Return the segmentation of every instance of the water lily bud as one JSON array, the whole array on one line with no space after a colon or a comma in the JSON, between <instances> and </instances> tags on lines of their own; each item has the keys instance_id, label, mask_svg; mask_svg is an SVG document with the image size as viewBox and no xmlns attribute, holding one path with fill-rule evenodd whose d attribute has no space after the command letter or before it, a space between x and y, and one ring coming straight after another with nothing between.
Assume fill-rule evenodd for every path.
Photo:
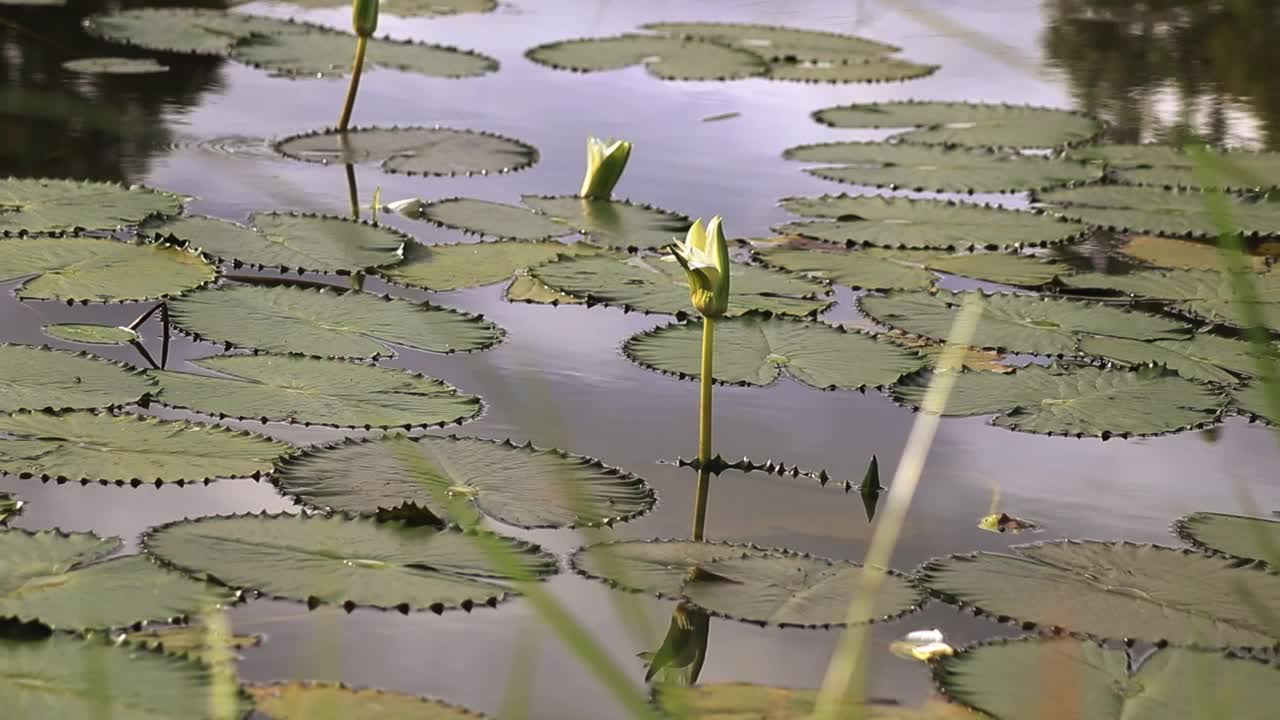
<instances>
[{"instance_id":1,"label":"water lily bud","mask_svg":"<svg viewBox=\"0 0 1280 720\"><path fill-rule=\"evenodd\" d=\"M631 143L620 140L606 142L590 136L587 143L587 168L579 195L583 198L602 199L609 199L627 164L631 150Z\"/></svg>"},{"instance_id":2,"label":"water lily bud","mask_svg":"<svg viewBox=\"0 0 1280 720\"><path fill-rule=\"evenodd\" d=\"M722 228L722 218L716 215L705 228L699 218L689 229L685 241L669 246L672 254L685 270L688 277L691 301L695 309L704 317L713 318L722 316L728 309L730 282L730 263L727 243Z\"/></svg>"},{"instance_id":3,"label":"water lily bud","mask_svg":"<svg viewBox=\"0 0 1280 720\"><path fill-rule=\"evenodd\" d=\"M367 38L372 36L376 31L378 22L379 0L353 0L353 28L356 35Z\"/></svg>"}]
</instances>

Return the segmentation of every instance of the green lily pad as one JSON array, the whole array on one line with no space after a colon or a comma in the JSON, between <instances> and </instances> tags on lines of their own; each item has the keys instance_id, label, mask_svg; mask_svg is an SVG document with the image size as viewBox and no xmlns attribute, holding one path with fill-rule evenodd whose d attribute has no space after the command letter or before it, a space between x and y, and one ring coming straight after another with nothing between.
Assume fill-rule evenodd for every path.
<instances>
[{"instance_id":1,"label":"green lily pad","mask_svg":"<svg viewBox=\"0 0 1280 720\"><path fill-rule=\"evenodd\" d=\"M67 61L62 64L63 69L73 72L89 74L116 74L125 75L148 74L167 72L170 68L166 65L160 63L153 58L140 58L107 56L101 57L80 58Z\"/></svg>"},{"instance_id":2,"label":"green lily pad","mask_svg":"<svg viewBox=\"0 0 1280 720\"><path fill-rule=\"evenodd\" d=\"M154 8L136 8L91 16L83 22L85 29L91 34L109 41L157 51L204 55L226 55L240 42L248 38L294 33L304 33L314 30L315 26L267 17L209 8Z\"/></svg>"},{"instance_id":3,"label":"green lily pad","mask_svg":"<svg viewBox=\"0 0 1280 720\"><path fill-rule=\"evenodd\" d=\"M503 523L524 528L611 524L628 521L652 508L655 496L642 479L586 457L550 450L470 438L389 436L366 442L351 442L302 454L280 464L272 478L285 494L307 505L363 515L406 517L417 513L427 520L449 514L445 501L451 495L467 497L479 511Z\"/></svg>"},{"instance_id":4,"label":"green lily pad","mask_svg":"<svg viewBox=\"0 0 1280 720\"><path fill-rule=\"evenodd\" d=\"M441 380L379 366L306 357L263 354L218 356L191 361L192 366L219 374L214 376L159 370L148 371L150 376L159 381L161 403L224 417L363 428L412 427L460 423L477 415L481 409L480 398L461 394Z\"/></svg>"},{"instance_id":5,"label":"green lily pad","mask_svg":"<svg viewBox=\"0 0 1280 720\"><path fill-rule=\"evenodd\" d=\"M428 246L415 243L406 247L405 260L402 264L384 270L379 273L394 283L435 291L445 291L487 285L509 279L519 271L566 256L591 255L601 251L593 246L577 243L499 241L491 242L439 245Z\"/></svg>"},{"instance_id":6,"label":"green lily pad","mask_svg":"<svg viewBox=\"0 0 1280 720\"><path fill-rule=\"evenodd\" d=\"M1136 661L1126 650L1068 638L1029 639L996 640L967 648L935 665L935 678L948 697L1001 720L1039 720L1060 709L1068 716L1093 720L1191 720L1221 713L1235 720L1264 720L1273 716L1280 694L1280 667L1256 660L1217 652L1171 647L1153 652L1135 667ZM1069 688L1051 683L1045 673L1051 667L1053 676L1070 683Z\"/></svg>"},{"instance_id":7,"label":"green lily pad","mask_svg":"<svg viewBox=\"0 0 1280 720\"><path fill-rule=\"evenodd\" d=\"M67 0L0 0L0 6L17 6L40 7L58 7L65 6Z\"/></svg>"},{"instance_id":8,"label":"green lily pad","mask_svg":"<svg viewBox=\"0 0 1280 720\"><path fill-rule=\"evenodd\" d=\"M16 292L23 299L57 300L71 302L120 302L148 300L177 294L203 285L215 279L216 268L197 254L182 249L146 243L124 242L105 238L81 236L77 237L26 237L0 240L0 278L7 280L32 275Z\"/></svg>"},{"instance_id":9,"label":"green lily pad","mask_svg":"<svg viewBox=\"0 0 1280 720\"><path fill-rule=\"evenodd\" d=\"M1174 308L1188 314L1212 322L1243 326L1244 320L1240 313L1241 305L1236 300L1227 274L1208 270L1149 270L1120 275L1098 273L1084 273L1062 279L1071 288L1119 292L1140 299L1173 303ZM1280 272L1253 273L1251 277L1264 323L1270 329L1280 329Z\"/></svg>"},{"instance_id":10,"label":"green lily pad","mask_svg":"<svg viewBox=\"0 0 1280 720\"><path fill-rule=\"evenodd\" d=\"M1180 148L1155 144L1123 145L1088 146L1074 149L1068 154L1078 159L1095 161L1104 164L1113 176L1122 182L1138 185L1203 189L1203 184L1196 171L1196 160ZM1280 187L1280 153L1230 152L1211 151L1223 190L1265 190Z\"/></svg>"},{"instance_id":11,"label":"green lily pad","mask_svg":"<svg viewBox=\"0 0 1280 720\"><path fill-rule=\"evenodd\" d=\"M1232 402L1237 409L1253 418L1264 420L1274 424L1278 422L1270 410L1267 395L1262 384L1254 381L1233 390L1232 395Z\"/></svg>"},{"instance_id":12,"label":"green lily pad","mask_svg":"<svg viewBox=\"0 0 1280 720\"><path fill-rule=\"evenodd\" d=\"M1208 208L1208 195L1199 192L1177 191L1148 187L1099 185L1066 188L1038 193L1036 199L1043 208L1067 218L1116 231L1187 237L1216 237L1221 233ZM1256 202L1233 195L1227 195L1222 198L1230 224L1240 232L1270 236L1280 234L1280 204Z\"/></svg>"},{"instance_id":13,"label":"green lily pad","mask_svg":"<svg viewBox=\"0 0 1280 720\"><path fill-rule=\"evenodd\" d=\"M856 289L880 290L895 289L923 289L931 287L937 278L934 274L906 259L868 249L847 249L828 246L824 248L807 248L793 244L760 250L756 254L765 264L792 272L819 278Z\"/></svg>"},{"instance_id":14,"label":"green lily pad","mask_svg":"<svg viewBox=\"0 0 1280 720\"><path fill-rule=\"evenodd\" d=\"M816 388L860 390L868 386L884 386L921 367L925 361L917 354L876 336L820 323L757 315L747 315L716 322L715 327L717 346L734 350L716 355L714 377L719 382L767 386L784 372L797 381ZM631 360L647 368L688 378L699 377L702 326L700 321L669 325L634 336L624 344L624 352Z\"/></svg>"},{"instance_id":15,"label":"green lily pad","mask_svg":"<svg viewBox=\"0 0 1280 720\"><path fill-rule=\"evenodd\" d=\"M1223 553L1237 557L1265 562L1274 567L1280 567L1280 521L1263 518L1208 512L1196 512L1179 519L1174 525L1175 532L1184 540L1199 548Z\"/></svg>"},{"instance_id":16,"label":"green lily pad","mask_svg":"<svg viewBox=\"0 0 1280 720\"><path fill-rule=\"evenodd\" d=\"M1256 372L1256 360L1248 342L1198 332L1186 340L1162 340L1145 342L1120 338L1091 336L1083 338L1080 343L1080 352L1105 358L1121 365L1130 366L1149 364L1162 365L1189 379L1234 386L1242 381L1238 375L1251 376Z\"/></svg>"},{"instance_id":17,"label":"green lily pad","mask_svg":"<svg viewBox=\"0 0 1280 720\"><path fill-rule=\"evenodd\" d=\"M669 716L689 720L807 720L812 717L818 690L796 689L731 682L691 684L669 682L654 686L654 703ZM841 717L859 717L865 720L974 720L974 715L966 707L932 699L919 707L902 706L893 701L871 703L862 705L850 700L838 705Z\"/></svg>"},{"instance_id":18,"label":"green lily pad","mask_svg":"<svg viewBox=\"0 0 1280 720\"><path fill-rule=\"evenodd\" d=\"M1050 283L1073 272L1070 267L1047 259L1021 254L1001 252L986 252L965 254L939 255L924 259L924 267L949 274L1012 286L1037 287Z\"/></svg>"},{"instance_id":19,"label":"green lily pad","mask_svg":"<svg viewBox=\"0 0 1280 720\"><path fill-rule=\"evenodd\" d=\"M230 635L223 638L211 637L210 627L193 623L163 627L148 627L138 630L131 630L116 636L116 641L138 646L166 654L198 659L207 663L228 650L234 657L238 650L258 646L264 638L259 635ZM211 642L218 643L214 648L209 647Z\"/></svg>"},{"instance_id":20,"label":"green lily pad","mask_svg":"<svg viewBox=\"0 0 1280 720\"><path fill-rule=\"evenodd\" d=\"M428 17L447 16L466 13L486 13L497 9L497 0L382 0L379 10L380 14L401 17ZM290 5L311 9L342 7L344 3L339 0L283 0Z\"/></svg>"},{"instance_id":21,"label":"green lily pad","mask_svg":"<svg viewBox=\"0 0 1280 720\"><path fill-rule=\"evenodd\" d=\"M932 75L940 66L918 63L891 57L854 57L840 62L818 61L792 61L770 62L768 75L769 79L817 83L894 82L915 79Z\"/></svg>"},{"instance_id":22,"label":"green lily pad","mask_svg":"<svg viewBox=\"0 0 1280 720\"><path fill-rule=\"evenodd\" d=\"M195 249L225 262L300 271L349 273L401 262L404 248L412 239L394 229L339 217L273 213L258 213L250 217L250 227L212 218L195 216L178 218L152 229L157 235L175 237Z\"/></svg>"},{"instance_id":23,"label":"green lily pad","mask_svg":"<svg viewBox=\"0 0 1280 720\"><path fill-rule=\"evenodd\" d=\"M0 412L12 412L18 410L40 410L57 411L71 409L99 408L130 404L157 389L153 381L132 368L87 354L35 346L0 344Z\"/></svg>"},{"instance_id":24,"label":"green lily pad","mask_svg":"<svg viewBox=\"0 0 1280 720\"><path fill-rule=\"evenodd\" d=\"M1222 270L1226 265L1221 252L1214 241L1205 242L1148 235L1131 236L1120 249L1125 255L1149 264L1163 268L1184 269ZM1248 256L1246 261L1254 272L1265 272L1267 268L1266 258L1261 256Z\"/></svg>"},{"instance_id":25,"label":"green lily pad","mask_svg":"<svg viewBox=\"0 0 1280 720\"><path fill-rule=\"evenodd\" d=\"M0 472L45 480L116 483L209 481L216 478L255 477L270 471L273 460L291 451L288 445L250 434L216 426L183 421L173 422L145 416L75 412L58 415L40 412L21 412L0 416Z\"/></svg>"},{"instance_id":26,"label":"green lily pad","mask_svg":"<svg viewBox=\"0 0 1280 720\"><path fill-rule=\"evenodd\" d=\"M507 288L504 294L505 299L510 302L519 302L558 305L562 304L583 305L585 301L577 297L566 294L558 290L551 288L544 283L532 277L526 271L517 274Z\"/></svg>"},{"instance_id":27,"label":"green lily pad","mask_svg":"<svg viewBox=\"0 0 1280 720\"><path fill-rule=\"evenodd\" d=\"M950 416L996 415L993 424L1017 431L1053 435L1111 437L1168 433L1211 424L1219 418L1227 399L1216 389L1155 368L1132 371L1085 366L1073 367L1030 365L1008 373L965 371L959 375L943 414ZM892 388L892 396L900 402L919 408L932 378L932 370L906 376Z\"/></svg>"},{"instance_id":28,"label":"green lily pad","mask_svg":"<svg viewBox=\"0 0 1280 720\"><path fill-rule=\"evenodd\" d=\"M586 236L593 243L610 247L630 250L662 248L685 237L691 221L685 216L658 208L616 200L585 199L575 196L546 196L526 195L521 199L525 204L559 222L566 224Z\"/></svg>"},{"instance_id":29,"label":"green lily pad","mask_svg":"<svg viewBox=\"0 0 1280 720\"><path fill-rule=\"evenodd\" d=\"M1208 646L1268 647L1280 641L1270 634L1243 596L1247 592L1260 599L1280 597L1280 575L1230 559L1153 545L1088 541L1060 541L1011 547L1016 556L984 552L930 561L917 576L928 588L949 602L966 603L986 612L1049 628L1060 628L1102 638L1122 638Z\"/></svg>"},{"instance_id":30,"label":"green lily pad","mask_svg":"<svg viewBox=\"0 0 1280 720\"><path fill-rule=\"evenodd\" d=\"M587 256L565 258L530 268L531 276L558 291L583 299L586 303L617 306L629 310L676 315L688 314L691 310L687 274L676 262L658 258L632 257ZM728 316L734 316L753 311L790 315L810 315L826 309L832 302L824 285L792 275L744 264L734 264L730 271L732 279L730 290Z\"/></svg>"},{"instance_id":31,"label":"green lily pad","mask_svg":"<svg viewBox=\"0 0 1280 720\"><path fill-rule=\"evenodd\" d=\"M1082 113L1050 108L1001 104L978 104L957 102L909 101L857 104L827 108L815 112L813 116L819 123L838 128L911 128L891 136L894 140L917 143L995 147L1046 148L1089 141L1100 132L1101 126L1095 119Z\"/></svg>"},{"instance_id":32,"label":"green lily pad","mask_svg":"<svg viewBox=\"0 0 1280 720\"><path fill-rule=\"evenodd\" d=\"M984 294L984 308L971 344L976 347L1045 355L1076 355L1078 338L1087 334L1143 340L1181 339L1191 333L1185 324L1166 318L1101 304L1020 294ZM940 340L946 340L967 293L907 291L863 296L859 301L859 308L878 322L907 332Z\"/></svg>"},{"instance_id":33,"label":"green lily pad","mask_svg":"<svg viewBox=\"0 0 1280 720\"><path fill-rule=\"evenodd\" d=\"M786 198L779 203L786 211L805 216L833 219L825 222L794 222L775 227L776 232L796 235L826 242L896 248L948 249L960 250L978 248L1006 250L1026 246L1044 246L1068 241L1084 233L1086 227L1039 213L1014 211L957 202L873 196L828 195L815 198Z\"/></svg>"},{"instance_id":34,"label":"green lily pad","mask_svg":"<svg viewBox=\"0 0 1280 720\"><path fill-rule=\"evenodd\" d=\"M1011 192L1042 189L1096 180L1101 177L1101 169L1081 162L955 147L917 145L905 143L836 142L788 148L783 155L786 159L811 163L821 163L831 166L806 169L810 174L830 180L858 185L910 190L969 193L976 192Z\"/></svg>"},{"instance_id":35,"label":"green lily pad","mask_svg":"<svg viewBox=\"0 0 1280 720\"><path fill-rule=\"evenodd\" d=\"M513 240L548 240L575 233L576 228L526 208L489 201L466 198L451 198L428 203L423 210L423 218L437 225L480 235Z\"/></svg>"},{"instance_id":36,"label":"green lily pad","mask_svg":"<svg viewBox=\"0 0 1280 720\"><path fill-rule=\"evenodd\" d=\"M261 686L247 686L247 690L254 699L257 709L267 714L274 720L309 720L329 716L346 720L482 720L482 716L470 710L438 701L377 689L358 689L336 684L290 682Z\"/></svg>"},{"instance_id":37,"label":"green lily pad","mask_svg":"<svg viewBox=\"0 0 1280 720\"><path fill-rule=\"evenodd\" d=\"M356 40L355 35L314 27L305 32L290 32L249 37L239 41L231 48L230 57L246 64L278 74L297 78L340 77L351 72L352 55ZM397 40L372 38L368 41L365 70L383 68L442 78L462 78L475 77L498 71L497 61L485 55L452 47Z\"/></svg>"},{"instance_id":38,"label":"green lily pad","mask_svg":"<svg viewBox=\"0 0 1280 720\"><path fill-rule=\"evenodd\" d=\"M851 599L860 588L863 566L847 561L834 561L787 551L765 550L752 546L668 540L600 543L576 552L570 561L578 573L602 580L617 588L685 600L715 615L748 622L806 627L845 626ZM884 576L881 590L868 616L854 619L858 624L892 619L914 611L925 597L906 577L890 571Z\"/></svg>"},{"instance_id":39,"label":"green lily pad","mask_svg":"<svg viewBox=\"0 0 1280 720\"><path fill-rule=\"evenodd\" d=\"M189 573L212 577L229 586L256 590L265 594L309 602L408 610L465 608L481 604L494 604L515 592L499 582L510 578L493 561L474 534L445 528L333 516L263 515L213 516L173 523L149 530L142 539L149 553ZM504 545L511 562L537 578L555 573L555 559L529 543L489 535L482 541Z\"/></svg>"},{"instance_id":40,"label":"green lily pad","mask_svg":"<svg viewBox=\"0 0 1280 720\"><path fill-rule=\"evenodd\" d=\"M716 42L760 55L771 62L793 60L839 62L852 57L872 57L899 52L899 47L857 36L800 28L738 23L698 22L673 23L669 22L643 24L643 29L667 35L690 37Z\"/></svg>"},{"instance_id":41,"label":"green lily pad","mask_svg":"<svg viewBox=\"0 0 1280 720\"><path fill-rule=\"evenodd\" d=\"M356 292L344 293L291 286L234 285L205 289L170 302L172 321L199 338L270 352L326 357L365 358L394 355L385 342L419 350L444 353L487 349L502 338L502 329L478 317L430 305Z\"/></svg>"},{"instance_id":42,"label":"green lily pad","mask_svg":"<svg viewBox=\"0 0 1280 720\"><path fill-rule=\"evenodd\" d=\"M138 340L138 334L126 328L106 325L75 323L57 323L44 326L42 330L47 336L67 341L85 344L112 345L121 345Z\"/></svg>"},{"instance_id":43,"label":"green lily pad","mask_svg":"<svg viewBox=\"0 0 1280 720\"><path fill-rule=\"evenodd\" d=\"M766 75L770 67L765 60L755 53L704 40L653 35L625 34L620 36L560 41L534 47L526 52L526 57L537 63L558 69L580 72L610 71L641 64L656 78L672 80L727 80Z\"/></svg>"},{"instance_id":44,"label":"green lily pad","mask_svg":"<svg viewBox=\"0 0 1280 720\"><path fill-rule=\"evenodd\" d=\"M221 720L227 716L209 700L220 684L209 666L180 657L115 645L95 636L87 639L75 635L59 633L37 640L0 638L0 692L4 694L6 713L15 718L62 718L78 720L98 717L116 720L152 720L156 718L183 718L187 720ZM241 717L252 708L238 690L228 700L234 717Z\"/></svg>"},{"instance_id":45,"label":"green lily pad","mask_svg":"<svg viewBox=\"0 0 1280 720\"><path fill-rule=\"evenodd\" d=\"M115 183L39 178L0 178L0 236L20 233L43 234L57 234L79 230L114 230L139 223L149 218L176 214L182 207L183 199L177 195L140 186L129 187ZM8 267L8 263L1 263L0 267Z\"/></svg>"},{"instance_id":46,"label":"green lily pad","mask_svg":"<svg viewBox=\"0 0 1280 720\"><path fill-rule=\"evenodd\" d=\"M275 145L277 152L294 159L325 164L360 164L377 162L387 172L429 176L480 175L514 172L532 165L539 158L536 149L523 142L491 133L436 127L355 128L343 133L331 130L289 137Z\"/></svg>"}]
</instances>

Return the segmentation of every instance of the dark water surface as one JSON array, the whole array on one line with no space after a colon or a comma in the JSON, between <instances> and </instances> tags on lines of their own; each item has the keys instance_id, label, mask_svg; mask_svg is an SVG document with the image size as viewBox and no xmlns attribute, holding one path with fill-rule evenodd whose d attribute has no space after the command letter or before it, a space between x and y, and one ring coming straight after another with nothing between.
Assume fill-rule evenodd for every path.
<instances>
[{"instance_id":1,"label":"dark water surface","mask_svg":"<svg viewBox=\"0 0 1280 720\"><path fill-rule=\"evenodd\" d=\"M784 147L877 135L823 128L807 117L816 108L847 102L906 98L1012 102L1088 109L1111 121L1113 140L1153 140L1193 128L1215 140L1250 147L1276 147L1280 86L1274 79L1280 18L1270 2L1235 3L1233 12L1205 10L1215 3L1078 0L791 1L787 2L516 0L487 15L405 20L383 17L379 33L472 48L501 60L501 72L459 82L379 70L364 77L355 117L358 125L433 124L498 132L532 143L542 155L533 168L505 176L423 179L357 169L362 201L380 185L382 198L470 196L515 203L522 192L567 193L579 187L587 134L628 138L636 148L617 194L697 216L724 215L732 235L760 236L787 215L774 205L779 197L845 191L780 158ZM76 76L59 68L65 58L123 52L78 33L81 15L136 3L71 2L70 9L0 9L0 174L63 176L140 182L191 195L190 211L242 221L254 209L347 212L347 186L342 168L296 163L272 155L270 140L334 123L346 80L289 81L221 59L164 58L172 72L134 77ZM893 566L906 571L934 556L1026 541L977 530L998 487L1003 509L1041 524L1039 539L1082 537L1175 543L1167 525L1191 510L1241 511L1243 496L1265 509L1280 507L1275 440L1266 430L1233 417L1216 431L1128 441L1071 440L1008 432L979 419L944 420ZM435 303L485 314L510 332L505 342L488 352L451 357L408 351L385 364L422 371L486 399L487 413L456 432L554 446L600 458L648 478L662 498L654 513L604 534L627 538L687 536L693 477L660 460L696 452L696 384L642 370L622 357L619 345L632 334L670 320L604 308L550 307L503 303L501 285L431 296ZM439 697L488 713L498 713L514 658L533 642L533 718L613 718L621 714L520 600L466 614L309 611L297 602L254 600L231 612L236 632L265 633L266 643L243 653L245 680L327 679ZM550 40L624 32L643 22L681 20L781 23L855 33L900 45L906 58L943 66L933 77L906 83L829 86L751 80L728 83L660 82L640 68L586 75L555 71L523 59L524 49ZM716 395L716 447L724 456L782 460L857 482L873 452L888 484L914 417L879 393L819 392L785 379L770 388L719 388ZM707 529L711 538L783 546L836 558L861 559L870 533L857 496L807 480L728 472L714 481ZM79 487L0 477L0 489L16 491L30 504L14 525L119 534L133 549L143 528L193 515L291 509L269 484L230 480L200 487ZM808 687L819 684L836 636L826 631L767 629L714 619L703 681L735 680ZM1013 631L932 603L922 613L874 628L873 694L914 703L930 691L926 669L885 653L888 642L911 629L941 627L953 645ZM74 347L42 336L41 325L62 321L127 323L141 308L16 302L9 284L0 297L0 340ZM549 584L641 682L640 650L614 613L620 595L566 571ZM563 555L588 540L582 533L541 531L521 534ZM337 432L253 424L252 428L305 444L335 439ZM397 217L391 222L426 243L462 241L462 235ZM182 338L171 348L171 368L218 349ZM673 605L636 596L648 613L655 646ZM843 291L827 320L857 322L851 293ZM302 13L309 20L346 27L349 9ZM287 15L289 6L253 2L243 11ZM141 364L132 348L100 350L106 356ZM147 325L147 346L157 353L159 326ZM1025 198L1011 194L978 199L1024 205Z\"/></svg>"}]
</instances>

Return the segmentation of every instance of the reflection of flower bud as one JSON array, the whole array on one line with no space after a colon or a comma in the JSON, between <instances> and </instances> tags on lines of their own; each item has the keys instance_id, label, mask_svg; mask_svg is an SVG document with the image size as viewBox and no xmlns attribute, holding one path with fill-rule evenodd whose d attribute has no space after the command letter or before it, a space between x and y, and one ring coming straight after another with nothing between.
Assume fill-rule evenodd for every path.
<instances>
[{"instance_id":1,"label":"reflection of flower bud","mask_svg":"<svg viewBox=\"0 0 1280 720\"><path fill-rule=\"evenodd\" d=\"M728 307L730 283L730 263L727 243L722 228L722 218L716 215L704 229L700 218L689 228L685 242L670 245L671 252L684 269L688 277L691 301L695 309L705 317L718 317L724 315Z\"/></svg>"},{"instance_id":2,"label":"reflection of flower bud","mask_svg":"<svg viewBox=\"0 0 1280 720\"><path fill-rule=\"evenodd\" d=\"M353 0L353 28L356 35L367 38L373 35L376 31L378 23L379 0Z\"/></svg>"},{"instance_id":3,"label":"reflection of flower bud","mask_svg":"<svg viewBox=\"0 0 1280 720\"><path fill-rule=\"evenodd\" d=\"M584 198L600 199L605 200L609 199L627 164L631 150L631 143L619 140L607 143L594 137L589 137L587 144L587 168L579 195Z\"/></svg>"},{"instance_id":4,"label":"reflection of flower bud","mask_svg":"<svg viewBox=\"0 0 1280 720\"><path fill-rule=\"evenodd\" d=\"M640 654L648 666L645 678L647 683L657 678L659 683L669 683L692 685L696 683L705 659L709 634L710 618L706 612L681 601L675 608L669 628L661 646L655 651Z\"/></svg>"}]
</instances>

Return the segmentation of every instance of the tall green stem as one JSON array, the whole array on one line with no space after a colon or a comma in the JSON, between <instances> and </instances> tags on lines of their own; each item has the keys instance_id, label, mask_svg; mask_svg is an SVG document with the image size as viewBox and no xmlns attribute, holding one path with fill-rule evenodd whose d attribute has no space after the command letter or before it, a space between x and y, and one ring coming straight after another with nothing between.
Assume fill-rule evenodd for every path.
<instances>
[{"instance_id":1,"label":"tall green stem","mask_svg":"<svg viewBox=\"0 0 1280 720\"><path fill-rule=\"evenodd\" d=\"M698 482L696 490L692 534L693 541L700 541L704 539L705 520L710 484L712 453L712 413L714 318L704 316L701 355L700 382L700 417L698 459L699 463Z\"/></svg>"},{"instance_id":2,"label":"tall green stem","mask_svg":"<svg viewBox=\"0 0 1280 720\"><path fill-rule=\"evenodd\" d=\"M351 76L342 112L338 124L337 130L342 133L347 131L353 110L362 72L367 46L367 38L363 36L357 36L357 41Z\"/></svg>"}]
</instances>

